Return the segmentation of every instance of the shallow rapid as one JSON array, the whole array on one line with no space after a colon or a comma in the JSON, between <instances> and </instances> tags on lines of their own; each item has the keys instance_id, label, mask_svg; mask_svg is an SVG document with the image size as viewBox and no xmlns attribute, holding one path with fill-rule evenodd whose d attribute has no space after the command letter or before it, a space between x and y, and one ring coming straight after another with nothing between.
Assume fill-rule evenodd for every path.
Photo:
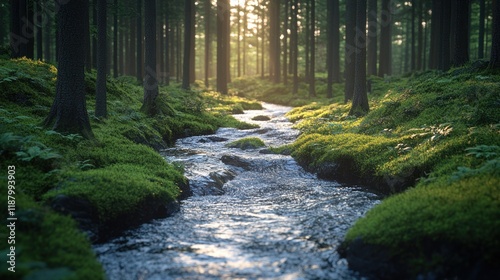
<instances>
[{"instance_id":1,"label":"shallow rapid","mask_svg":"<svg viewBox=\"0 0 500 280\"><path fill-rule=\"evenodd\" d=\"M182 202L180 211L171 217L153 221L133 230L127 231L123 236L94 247L109 279L358 279L356 273L349 270L345 259L340 259L336 250L349 227L379 201L377 196L358 187L342 186L335 182L320 180L314 175L305 171L289 156L266 153L266 149L292 143L298 135L284 115L290 108L264 103L265 110L249 111L242 115L234 116L243 121L259 124L260 128L248 130L225 128L219 129L215 135L190 137L178 140L174 148L164 150L163 154L168 161L184 166L186 175L195 195ZM229 142L246 137L259 137L267 144L265 148L245 150L225 147ZM254 116L268 116L270 121L252 121Z\"/></svg>"}]
</instances>

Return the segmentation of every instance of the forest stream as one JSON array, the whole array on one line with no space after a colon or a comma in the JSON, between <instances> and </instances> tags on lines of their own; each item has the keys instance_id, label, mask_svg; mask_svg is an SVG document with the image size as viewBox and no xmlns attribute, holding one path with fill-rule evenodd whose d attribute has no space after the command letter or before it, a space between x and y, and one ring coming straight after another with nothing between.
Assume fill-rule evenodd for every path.
<instances>
[{"instance_id":1,"label":"forest stream","mask_svg":"<svg viewBox=\"0 0 500 280\"><path fill-rule=\"evenodd\" d=\"M259 128L248 130L220 128L215 135L196 136L178 140L175 147L161 152L168 161L184 166L186 176L189 180L194 195L181 203L180 211L170 217L150 222L106 243L93 246L104 268L109 279L359 279L355 272L349 270L346 260L340 258L336 250L349 227L379 201L379 197L359 187L342 186L336 182L320 180L314 175L303 170L290 156L266 153L267 148L250 149L228 148L227 144L239 139L250 137L260 137L268 147L276 147L294 142L299 133L286 118L285 113L291 108L264 103L264 109L248 111L235 117L242 121L258 124ZM254 116L268 116L270 121L253 121Z\"/></svg>"}]
</instances>

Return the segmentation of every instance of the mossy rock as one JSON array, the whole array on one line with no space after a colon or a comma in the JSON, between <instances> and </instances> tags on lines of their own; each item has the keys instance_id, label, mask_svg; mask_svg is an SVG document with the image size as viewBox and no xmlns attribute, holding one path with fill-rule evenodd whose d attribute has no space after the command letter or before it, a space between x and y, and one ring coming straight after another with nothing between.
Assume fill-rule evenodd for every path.
<instances>
[{"instance_id":1,"label":"mossy rock","mask_svg":"<svg viewBox=\"0 0 500 280\"><path fill-rule=\"evenodd\" d=\"M237 140L227 144L226 146L230 148L238 148L243 150L254 149L260 148L265 146L265 144L260 138L254 137L247 137L249 138L245 138Z\"/></svg>"}]
</instances>

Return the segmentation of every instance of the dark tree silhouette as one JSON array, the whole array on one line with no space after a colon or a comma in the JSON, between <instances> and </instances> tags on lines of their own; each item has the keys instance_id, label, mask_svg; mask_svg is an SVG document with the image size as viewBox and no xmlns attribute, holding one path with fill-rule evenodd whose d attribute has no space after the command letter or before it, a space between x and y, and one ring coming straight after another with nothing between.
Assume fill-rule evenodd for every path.
<instances>
[{"instance_id":1,"label":"dark tree silhouette","mask_svg":"<svg viewBox=\"0 0 500 280\"><path fill-rule=\"evenodd\" d=\"M345 87L344 102L348 103L347 102L352 99L353 95L354 88L355 68L355 54L357 50L355 43L356 29L356 9L357 1L353 0L349 1L346 1L346 11L345 15L346 27L346 31L345 58L344 56L345 64Z\"/></svg>"},{"instance_id":2,"label":"dark tree silhouette","mask_svg":"<svg viewBox=\"0 0 500 280\"><path fill-rule=\"evenodd\" d=\"M136 77L138 82L141 83L143 82L143 63L144 57L143 50L143 46L142 23L142 6L143 0L137 0L136 4L136 30L137 34L136 41L136 49L137 53L136 60L137 58L136 65Z\"/></svg>"},{"instance_id":3,"label":"dark tree silhouette","mask_svg":"<svg viewBox=\"0 0 500 280\"><path fill-rule=\"evenodd\" d=\"M293 88L292 93L297 95L298 91L298 0L293 0L292 3L291 18L290 51L291 55L290 64L292 68L293 78Z\"/></svg>"},{"instance_id":4,"label":"dark tree silhouette","mask_svg":"<svg viewBox=\"0 0 500 280\"><path fill-rule=\"evenodd\" d=\"M209 86L209 82L211 61L211 46L212 42L211 25L211 21L212 7L211 0L205 0L204 6L205 12L205 54L204 58L205 60L205 66L204 64L205 70L204 72L205 76L205 86L207 87Z\"/></svg>"},{"instance_id":5,"label":"dark tree silhouette","mask_svg":"<svg viewBox=\"0 0 500 280\"><path fill-rule=\"evenodd\" d=\"M493 0L493 12L492 35L492 43L490 60L489 65L489 69L500 69L500 4L497 0Z\"/></svg>"},{"instance_id":6,"label":"dark tree silhouette","mask_svg":"<svg viewBox=\"0 0 500 280\"><path fill-rule=\"evenodd\" d=\"M229 31L230 9L230 5L228 0L218 0L217 3L217 90L223 94L228 94L228 85L227 87L229 72L229 62L228 58L229 46Z\"/></svg>"},{"instance_id":7,"label":"dark tree silhouette","mask_svg":"<svg viewBox=\"0 0 500 280\"><path fill-rule=\"evenodd\" d=\"M378 30L377 26L378 24L377 17L378 19L377 12L377 0L368 0L368 66L367 70L369 75L377 75L377 34Z\"/></svg>"},{"instance_id":8,"label":"dark tree silhouette","mask_svg":"<svg viewBox=\"0 0 500 280\"><path fill-rule=\"evenodd\" d=\"M315 0L311 0L310 6L311 14L310 19L311 23L310 32L310 55L309 88L309 96L311 97L315 97L316 95L315 84L315 38L316 40L315 32L316 26L315 28L316 15Z\"/></svg>"},{"instance_id":9,"label":"dark tree silhouette","mask_svg":"<svg viewBox=\"0 0 500 280\"><path fill-rule=\"evenodd\" d=\"M339 14L339 0L327 0L327 53L326 62L328 75L327 82L327 98L333 98L333 83L336 82L336 83L340 82L340 43L339 39L340 35L339 29L340 25Z\"/></svg>"},{"instance_id":10,"label":"dark tree silhouette","mask_svg":"<svg viewBox=\"0 0 500 280\"><path fill-rule=\"evenodd\" d=\"M366 21L366 0L356 0L356 39L355 44L356 48L355 59L355 68L354 91L351 108L349 114L352 115L364 115L369 111L369 107L366 86Z\"/></svg>"},{"instance_id":11,"label":"dark tree silhouette","mask_svg":"<svg viewBox=\"0 0 500 280\"><path fill-rule=\"evenodd\" d=\"M53 130L65 133L81 134L84 138L93 138L93 134L91 128L86 108L85 95L84 67L85 59L85 47L83 34L84 30L84 22L85 10L88 6L87 0L70 0L60 6L57 15L57 26L59 37L60 50L59 50L56 95L50 113L44 122L45 126L51 126Z\"/></svg>"},{"instance_id":12,"label":"dark tree silhouette","mask_svg":"<svg viewBox=\"0 0 500 280\"><path fill-rule=\"evenodd\" d=\"M107 58L107 0L97 0L97 16L98 14L97 23L98 32L97 47L97 67L96 90L96 106L95 113L96 117L107 117L106 94L106 80L107 64L106 66Z\"/></svg>"},{"instance_id":13,"label":"dark tree silhouette","mask_svg":"<svg viewBox=\"0 0 500 280\"><path fill-rule=\"evenodd\" d=\"M269 46L270 75L271 80L275 83L279 83L281 78L280 53L281 53L280 48L280 0L271 0L269 4L269 23L270 27Z\"/></svg>"},{"instance_id":14,"label":"dark tree silhouette","mask_svg":"<svg viewBox=\"0 0 500 280\"><path fill-rule=\"evenodd\" d=\"M381 12L380 23L381 27L380 38L379 66L379 70L378 75L383 78L386 75L392 75L392 29L391 31L392 23L392 17L390 7L391 0L382 0Z\"/></svg>"},{"instance_id":15,"label":"dark tree silhouette","mask_svg":"<svg viewBox=\"0 0 500 280\"><path fill-rule=\"evenodd\" d=\"M479 0L480 9L479 12L479 24L478 45L478 58L483 60L484 56L484 47L485 27L485 0Z\"/></svg>"},{"instance_id":16,"label":"dark tree silhouette","mask_svg":"<svg viewBox=\"0 0 500 280\"><path fill-rule=\"evenodd\" d=\"M463 65L469 61L469 43L470 15L470 0L457 0L454 3L454 7L456 10L455 19L454 17L455 23L454 50L453 65L458 67Z\"/></svg>"},{"instance_id":17,"label":"dark tree silhouette","mask_svg":"<svg viewBox=\"0 0 500 280\"><path fill-rule=\"evenodd\" d=\"M158 94L158 83L156 69L156 0L144 0L145 5L144 6L145 20L144 24L145 30L145 66L144 89L144 98L143 105L141 109L144 112L149 116L154 116L158 112L156 101Z\"/></svg>"},{"instance_id":18,"label":"dark tree silhouette","mask_svg":"<svg viewBox=\"0 0 500 280\"><path fill-rule=\"evenodd\" d=\"M192 35L194 22L194 18L192 18L194 6L194 0L185 0L184 13L184 51L183 70L182 89L189 89L191 80L191 65L192 47L194 44L193 40L194 38Z\"/></svg>"}]
</instances>

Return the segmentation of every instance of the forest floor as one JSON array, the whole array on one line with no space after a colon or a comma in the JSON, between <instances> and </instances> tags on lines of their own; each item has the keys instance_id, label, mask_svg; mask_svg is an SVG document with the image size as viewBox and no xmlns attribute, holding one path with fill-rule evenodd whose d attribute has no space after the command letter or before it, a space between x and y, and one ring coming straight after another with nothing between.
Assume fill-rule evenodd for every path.
<instances>
[{"instance_id":1,"label":"forest floor","mask_svg":"<svg viewBox=\"0 0 500 280\"><path fill-rule=\"evenodd\" d=\"M18 219L10 233L15 236L13 243L7 243L7 235L0 246L2 268L0 276L10 279L21 279L26 276L43 279L64 279L74 277L78 279L103 279L104 274L91 249L90 242L103 241L129 228L152 219L168 215L178 207L177 200L187 197L189 193L182 167L170 164L156 151L174 144L176 139L188 136L213 133L219 127L253 128L255 126L237 121L230 115L249 109L261 109L260 103L233 97L223 96L213 91L197 90L188 91L180 90L177 84L171 87L161 86L157 104L162 112L152 119L140 112L144 90L133 77L109 78L107 82L108 108L109 116L105 118L94 117L95 99L95 72L86 74L87 107L95 139L87 140L76 134L62 134L44 127L42 123L48 114L54 98L57 69L53 65L26 59L12 60L0 59L0 153L2 177L9 180L10 192L5 189L0 196L5 203L9 198L12 212L2 211L0 219L7 220L8 216ZM8 267L14 267L15 273L9 272Z\"/></svg>"},{"instance_id":2,"label":"forest floor","mask_svg":"<svg viewBox=\"0 0 500 280\"><path fill-rule=\"evenodd\" d=\"M462 68L453 69L447 72L428 71L405 77L371 78L372 91L369 95L371 111L364 117L348 116L350 105L342 104L343 94L342 85L335 85L334 99L326 99L325 82L317 82L317 94L322 97L310 101L306 85L302 85L298 95L291 95L291 86L275 85L261 79L243 78L234 82L234 89L239 95L287 105L307 105L294 108L288 115L302 135L290 147L281 147L292 151L292 156L305 168L323 178L336 180L342 183L362 185L373 191L387 195L383 202L370 211L350 229L339 252L348 259L350 267L376 279L428 278L491 279L500 274L496 264L500 258L500 139L500 76L485 69L483 63L475 63Z\"/></svg>"},{"instance_id":3,"label":"forest floor","mask_svg":"<svg viewBox=\"0 0 500 280\"><path fill-rule=\"evenodd\" d=\"M159 106L162 113L150 119L140 112L143 91L133 77L108 78L108 119L94 117L95 72L86 74L87 104L95 139L86 140L77 135L61 134L41 126L54 99L56 70L53 65L24 59L14 60L0 59L0 151L2 177L15 182L14 192L3 191L0 195L4 201L16 201L13 216L19 220L14 231L16 245L3 242L0 246L2 266L11 266L8 255L14 246L16 274L11 274L5 267L0 274L11 279L42 276L50 278L102 279L104 274L91 249L88 237L95 241L103 240L151 218L167 215L176 208L176 200L189 194L181 167L168 164L156 151L174 143L180 137L212 133L221 126L251 128L248 124L237 122L230 114L261 107L254 99L297 107L288 114L302 134L294 144L278 149L289 149L300 164L320 177L368 187L377 192L386 194L387 198L353 226L340 250L348 259L352 267L368 275L399 276L403 273L432 277L498 273L493 267L500 258L500 161L500 76L473 65L443 73L430 71L399 78L371 78L370 113L363 117L348 117L349 105L343 104L343 85L334 85L334 99L327 99L325 77L317 77L316 97L310 99L306 83L301 83L297 95L290 94L292 86L276 85L259 77L236 78L230 86L232 96L225 96L201 87L191 91L180 90L178 85L160 87ZM8 177L9 166L15 166L15 175ZM0 217L6 220L10 212L3 211ZM59 213L71 214L80 224L67 216ZM146 209L151 215L139 211Z\"/></svg>"}]
</instances>

